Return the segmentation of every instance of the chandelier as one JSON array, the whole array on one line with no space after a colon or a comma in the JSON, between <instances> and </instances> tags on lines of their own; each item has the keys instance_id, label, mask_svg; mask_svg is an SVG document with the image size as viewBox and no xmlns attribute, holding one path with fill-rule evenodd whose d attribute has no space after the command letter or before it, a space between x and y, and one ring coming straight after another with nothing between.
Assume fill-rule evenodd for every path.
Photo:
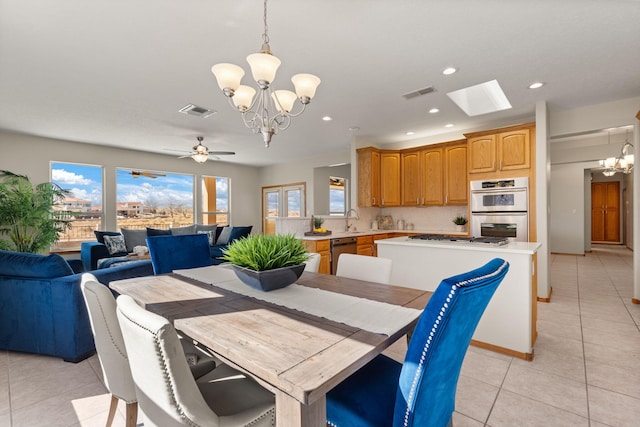
<instances>
[{"instance_id":1,"label":"chandelier","mask_svg":"<svg viewBox=\"0 0 640 427\"><path fill-rule=\"evenodd\" d=\"M226 63L215 64L211 69L223 94L228 98L231 106L241 113L244 124L255 133L260 133L268 149L272 136L289 127L292 118L301 115L315 94L317 86L322 82L317 76L310 74L297 74L290 78L295 88L295 93L288 90L273 90L269 85L274 81L277 70L281 63L279 59L272 55L269 43L267 20L267 0L265 0L263 17L264 23L263 42L261 51L247 56L252 75L258 87L259 92L257 96L254 88L240 84L245 73L243 69L237 65ZM296 113L292 112L296 98L300 101L302 108Z\"/></svg>"},{"instance_id":2,"label":"chandelier","mask_svg":"<svg viewBox=\"0 0 640 427\"><path fill-rule=\"evenodd\" d=\"M619 156L615 157L611 157L599 161L601 167L606 168L602 173L609 177L615 175L616 172L620 172L628 174L633 170L634 162L633 145L626 140L622 148Z\"/></svg>"}]
</instances>

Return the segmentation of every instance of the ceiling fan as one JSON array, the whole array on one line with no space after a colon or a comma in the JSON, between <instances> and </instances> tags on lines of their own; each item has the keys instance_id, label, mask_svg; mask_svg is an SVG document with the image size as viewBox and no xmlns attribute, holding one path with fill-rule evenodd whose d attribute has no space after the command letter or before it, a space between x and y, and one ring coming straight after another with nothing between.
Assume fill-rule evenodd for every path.
<instances>
[{"instance_id":1,"label":"ceiling fan","mask_svg":"<svg viewBox=\"0 0 640 427\"><path fill-rule=\"evenodd\" d=\"M133 177L134 178L138 178L141 176L155 179L156 178L161 176L165 176L167 175L161 173L157 173L149 171L131 170L130 173Z\"/></svg>"},{"instance_id":2,"label":"ceiling fan","mask_svg":"<svg viewBox=\"0 0 640 427\"><path fill-rule=\"evenodd\" d=\"M208 147L204 146L202 143L204 138L202 136L198 136L197 139L198 143L188 155L181 156L177 158L183 158L190 157L199 163L204 163L208 159L210 155L214 158L218 159L220 158L216 156L225 155L235 155L236 153L232 151L209 151Z\"/></svg>"}]
</instances>

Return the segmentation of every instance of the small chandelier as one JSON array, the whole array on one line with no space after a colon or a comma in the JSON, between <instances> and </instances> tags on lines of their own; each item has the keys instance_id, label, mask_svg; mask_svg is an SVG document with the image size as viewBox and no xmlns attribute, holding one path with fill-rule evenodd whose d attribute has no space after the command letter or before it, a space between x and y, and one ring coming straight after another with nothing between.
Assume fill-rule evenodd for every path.
<instances>
[{"instance_id":1,"label":"small chandelier","mask_svg":"<svg viewBox=\"0 0 640 427\"><path fill-rule=\"evenodd\" d=\"M628 174L633 170L634 164L634 159L633 148L634 146L625 139L625 142L618 157L611 157L599 161L601 167L606 168L602 173L608 177L615 175L616 172L620 172Z\"/></svg>"},{"instance_id":2,"label":"small chandelier","mask_svg":"<svg viewBox=\"0 0 640 427\"><path fill-rule=\"evenodd\" d=\"M273 135L288 128L291 122L291 117L296 117L303 113L307 105L315 95L316 89L321 81L317 76L310 74L297 74L290 78L295 88L295 93L288 90L272 90L270 84L274 81L276 73L281 61L271 53L269 42L267 20L267 0L264 0L264 22L263 45L260 53L250 54L247 58L253 78L256 82L260 93L254 98L256 90L251 87L239 84L245 73L243 69L237 65L226 63L215 64L211 69L223 94L228 97L230 105L242 114L243 123L255 133L261 133L266 147L268 148ZM291 112L297 97L303 107L296 113Z\"/></svg>"}]
</instances>

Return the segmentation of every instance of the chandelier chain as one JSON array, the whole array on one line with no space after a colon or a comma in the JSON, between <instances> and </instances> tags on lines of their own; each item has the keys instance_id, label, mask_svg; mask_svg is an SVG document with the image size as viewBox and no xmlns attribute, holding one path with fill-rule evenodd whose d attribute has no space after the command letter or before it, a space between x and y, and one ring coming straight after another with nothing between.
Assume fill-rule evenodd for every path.
<instances>
[{"instance_id":1,"label":"chandelier chain","mask_svg":"<svg viewBox=\"0 0 640 427\"><path fill-rule=\"evenodd\" d=\"M263 15L264 31L262 36L263 40L263 43L268 44L269 44L268 28L267 19L267 0L264 0L264 11Z\"/></svg>"}]
</instances>

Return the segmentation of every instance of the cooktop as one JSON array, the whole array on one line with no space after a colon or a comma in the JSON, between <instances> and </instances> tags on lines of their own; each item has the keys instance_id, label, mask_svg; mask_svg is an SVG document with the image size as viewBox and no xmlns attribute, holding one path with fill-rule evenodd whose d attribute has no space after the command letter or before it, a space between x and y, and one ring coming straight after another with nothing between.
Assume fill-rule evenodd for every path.
<instances>
[{"instance_id":1,"label":"cooktop","mask_svg":"<svg viewBox=\"0 0 640 427\"><path fill-rule=\"evenodd\" d=\"M494 245L499 246L505 245L509 243L509 239L504 237L467 237L447 236L440 234L422 234L420 235L410 236L409 239L440 241L462 242L473 243L481 243Z\"/></svg>"}]
</instances>

